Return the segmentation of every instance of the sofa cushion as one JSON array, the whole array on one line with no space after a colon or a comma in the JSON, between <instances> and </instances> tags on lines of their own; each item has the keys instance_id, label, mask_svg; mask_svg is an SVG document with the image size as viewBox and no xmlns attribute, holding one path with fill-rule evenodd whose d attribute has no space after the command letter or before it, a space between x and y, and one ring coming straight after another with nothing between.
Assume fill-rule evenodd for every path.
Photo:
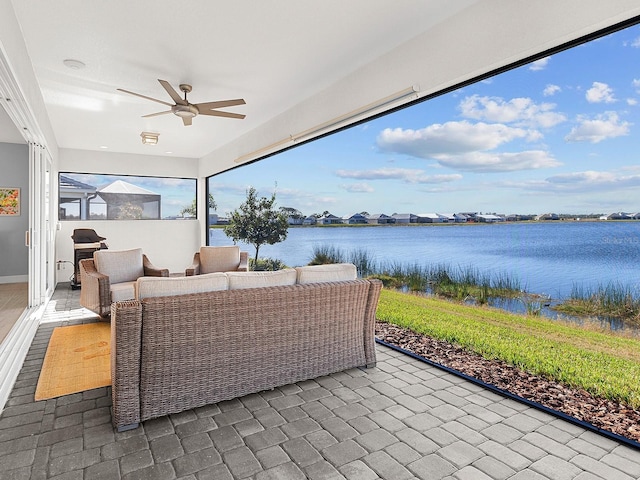
<instances>
[{"instance_id":1,"label":"sofa cushion","mask_svg":"<svg viewBox=\"0 0 640 480\"><path fill-rule=\"evenodd\" d=\"M355 265L348 263L342 263L340 264L332 264L296 267L297 275L297 283L301 284L330 282L350 280L353 280L357 278L357 271Z\"/></svg>"},{"instance_id":2,"label":"sofa cushion","mask_svg":"<svg viewBox=\"0 0 640 480\"><path fill-rule=\"evenodd\" d=\"M203 274L217 272L236 271L240 263L240 250L239 246L226 246L206 247L200 247L199 255L200 261L200 273Z\"/></svg>"},{"instance_id":3,"label":"sofa cushion","mask_svg":"<svg viewBox=\"0 0 640 480\"><path fill-rule=\"evenodd\" d=\"M109 277L110 284L115 284L123 282L134 282L140 277L144 276L143 257L142 248L121 251L103 250L97 250L93 255L95 266L97 271Z\"/></svg>"},{"instance_id":4,"label":"sofa cushion","mask_svg":"<svg viewBox=\"0 0 640 480\"><path fill-rule=\"evenodd\" d=\"M115 302L128 300L132 300L136 298L136 281L131 281L129 282L123 282L115 284L110 284L111 302Z\"/></svg>"},{"instance_id":5,"label":"sofa cushion","mask_svg":"<svg viewBox=\"0 0 640 480\"><path fill-rule=\"evenodd\" d=\"M136 291L137 299L153 297L169 296L185 294L207 292L228 289L228 280L226 274L218 272L194 276L184 277L142 277L137 280Z\"/></svg>"},{"instance_id":6,"label":"sofa cushion","mask_svg":"<svg viewBox=\"0 0 640 480\"><path fill-rule=\"evenodd\" d=\"M274 271L262 271L240 272L227 272L226 274L229 280L229 290L276 286L280 286L295 285L297 275L296 270L291 268Z\"/></svg>"}]
</instances>

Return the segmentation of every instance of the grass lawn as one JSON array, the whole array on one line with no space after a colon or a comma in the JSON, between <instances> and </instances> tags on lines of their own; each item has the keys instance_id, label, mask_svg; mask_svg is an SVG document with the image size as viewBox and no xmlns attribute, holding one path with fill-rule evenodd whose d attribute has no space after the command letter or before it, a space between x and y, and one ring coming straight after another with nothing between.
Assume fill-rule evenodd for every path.
<instances>
[{"instance_id":1,"label":"grass lawn","mask_svg":"<svg viewBox=\"0 0 640 480\"><path fill-rule=\"evenodd\" d=\"M383 289L377 311L378 320L398 325L429 336L455 344L480 354L487 359L500 359L533 374L545 376L577 388L582 388L595 395L624 403L636 409L640 408L640 339L622 337L572 326L540 317L516 315L492 308L468 306L444 300Z\"/></svg>"}]
</instances>

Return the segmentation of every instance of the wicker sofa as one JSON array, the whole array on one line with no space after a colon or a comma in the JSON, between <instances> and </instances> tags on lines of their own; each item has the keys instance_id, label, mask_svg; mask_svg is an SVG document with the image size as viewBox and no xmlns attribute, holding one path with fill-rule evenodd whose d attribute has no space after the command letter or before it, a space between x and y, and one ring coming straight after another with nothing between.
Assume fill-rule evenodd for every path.
<instances>
[{"instance_id":1,"label":"wicker sofa","mask_svg":"<svg viewBox=\"0 0 640 480\"><path fill-rule=\"evenodd\" d=\"M374 337L375 313L382 285L378 280L355 279L355 266L344 264L335 266L304 267L276 272L238 272L216 273L180 278L142 278L138 280L139 300L117 302L112 305L112 374L113 424L120 431L136 427L142 421L357 367L373 367L376 361Z\"/></svg>"}]
</instances>

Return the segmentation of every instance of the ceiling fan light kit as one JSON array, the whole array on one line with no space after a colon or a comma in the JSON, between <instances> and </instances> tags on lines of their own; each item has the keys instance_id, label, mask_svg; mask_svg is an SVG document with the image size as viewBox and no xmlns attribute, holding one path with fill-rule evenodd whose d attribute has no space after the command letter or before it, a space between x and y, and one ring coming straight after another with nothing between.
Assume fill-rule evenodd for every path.
<instances>
[{"instance_id":1,"label":"ceiling fan light kit","mask_svg":"<svg viewBox=\"0 0 640 480\"><path fill-rule=\"evenodd\" d=\"M198 115L215 116L228 118L243 119L246 115L221 111L216 109L231 106L242 105L246 103L243 99L236 99L208 102L193 104L187 100L187 94L192 91L192 86L188 84L180 84L179 87L184 94L184 99L167 81L158 79L160 83L175 103L174 104L123 89L117 89L120 91L168 106L170 110L144 115L145 118L157 116L172 113L182 119L185 126L190 126L192 123L192 119Z\"/></svg>"},{"instance_id":2,"label":"ceiling fan light kit","mask_svg":"<svg viewBox=\"0 0 640 480\"><path fill-rule=\"evenodd\" d=\"M142 143L146 145L156 145L158 142L159 133L147 132L142 132L140 135L142 139Z\"/></svg>"}]
</instances>

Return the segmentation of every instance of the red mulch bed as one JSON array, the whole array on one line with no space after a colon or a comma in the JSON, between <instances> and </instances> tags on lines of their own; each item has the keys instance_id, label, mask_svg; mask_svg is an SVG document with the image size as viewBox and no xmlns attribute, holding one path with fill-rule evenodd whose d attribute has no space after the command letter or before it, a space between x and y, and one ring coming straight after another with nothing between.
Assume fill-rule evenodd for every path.
<instances>
[{"instance_id":1,"label":"red mulch bed","mask_svg":"<svg viewBox=\"0 0 640 480\"><path fill-rule=\"evenodd\" d=\"M528 400L536 402L550 408L591 424L603 430L608 431L640 443L640 412L622 404L605 399L596 397L584 390L573 388L540 376L533 375L499 360L488 360L477 354L446 342L434 339L391 324L376 322L376 337L385 342L403 348L429 360L460 372Z\"/></svg>"}]
</instances>

